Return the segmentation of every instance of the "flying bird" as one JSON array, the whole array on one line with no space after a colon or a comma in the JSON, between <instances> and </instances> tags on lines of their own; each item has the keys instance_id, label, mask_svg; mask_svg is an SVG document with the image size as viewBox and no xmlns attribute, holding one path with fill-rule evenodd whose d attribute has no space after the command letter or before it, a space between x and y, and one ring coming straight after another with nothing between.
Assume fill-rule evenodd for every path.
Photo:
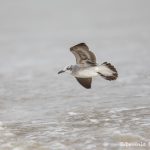
<instances>
[{"instance_id":1,"label":"flying bird","mask_svg":"<svg viewBox=\"0 0 150 150\"><path fill-rule=\"evenodd\" d=\"M80 43L70 48L70 50L74 55L76 59L76 65L71 65L66 67L62 70L58 72L58 74L66 72L70 73L71 75L75 77L80 84L85 88L89 89L91 88L92 78L93 77L98 76L98 75L102 77L107 80L111 81L112 80L116 80L118 76L118 75L117 71L115 67L109 63L105 62L101 64L102 65L97 64L95 54L89 50L88 46L84 43Z\"/></svg>"}]
</instances>

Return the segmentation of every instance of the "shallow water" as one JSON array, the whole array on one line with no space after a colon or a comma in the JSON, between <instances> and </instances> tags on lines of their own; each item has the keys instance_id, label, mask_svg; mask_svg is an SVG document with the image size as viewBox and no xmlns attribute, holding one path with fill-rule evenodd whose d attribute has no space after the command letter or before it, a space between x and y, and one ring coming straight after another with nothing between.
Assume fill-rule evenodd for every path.
<instances>
[{"instance_id":1,"label":"shallow water","mask_svg":"<svg viewBox=\"0 0 150 150\"><path fill-rule=\"evenodd\" d=\"M17 0L12 2L8 0L4 2L0 5L0 17L1 21L0 30L0 127L0 150L126 150L146 150L150 149L150 74L150 69L148 65L150 64L150 24L149 1L128 1L122 2L115 0L115 3L110 1L82 1L71 2L64 0L60 2L44 1L31 1L21 2ZM92 50L97 55L97 62L102 63L106 61L110 62L115 65L119 73L119 79L113 82L109 82L99 77L93 79L92 89L87 90L80 86L72 76L66 74L57 76L57 72L66 65L75 64L74 56L69 51L69 47L80 42L86 42Z\"/></svg>"}]
</instances>

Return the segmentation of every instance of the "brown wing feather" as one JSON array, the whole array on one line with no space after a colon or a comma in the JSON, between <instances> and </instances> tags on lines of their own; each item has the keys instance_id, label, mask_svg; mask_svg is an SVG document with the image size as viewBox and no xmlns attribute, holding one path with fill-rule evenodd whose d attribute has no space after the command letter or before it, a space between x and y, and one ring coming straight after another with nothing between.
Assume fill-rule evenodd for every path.
<instances>
[{"instance_id":1,"label":"brown wing feather","mask_svg":"<svg viewBox=\"0 0 150 150\"><path fill-rule=\"evenodd\" d=\"M90 89L91 88L92 78L77 78L76 76L77 81L84 87L88 89Z\"/></svg>"},{"instance_id":2,"label":"brown wing feather","mask_svg":"<svg viewBox=\"0 0 150 150\"><path fill-rule=\"evenodd\" d=\"M76 59L76 63L79 64L85 64L83 65L87 64L85 65L89 64L92 65L96 65L96 58L93 52L89 51L89 50L88 46L84 43L79 43L81 44L78 44L70 48L70 51L75 55Z\"/></svg>"}]
</instances>

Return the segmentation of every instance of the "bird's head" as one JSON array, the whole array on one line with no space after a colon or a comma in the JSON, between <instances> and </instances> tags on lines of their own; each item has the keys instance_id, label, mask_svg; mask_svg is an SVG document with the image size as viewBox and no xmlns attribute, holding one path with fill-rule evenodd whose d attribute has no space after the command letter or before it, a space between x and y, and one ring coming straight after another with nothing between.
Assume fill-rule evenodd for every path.
<instances>
[{"instance_id":1,"label":"bird's head","mask_svg":"<svg viewBox=\"0 0 150 150\"><path fill-rule=\"evenodd\" d=\"M66 72L71 73L72 71L73 66L72 65L64 67L64 69L60 70L58 73L58 74Z\"/></svg>"}]
</instances>

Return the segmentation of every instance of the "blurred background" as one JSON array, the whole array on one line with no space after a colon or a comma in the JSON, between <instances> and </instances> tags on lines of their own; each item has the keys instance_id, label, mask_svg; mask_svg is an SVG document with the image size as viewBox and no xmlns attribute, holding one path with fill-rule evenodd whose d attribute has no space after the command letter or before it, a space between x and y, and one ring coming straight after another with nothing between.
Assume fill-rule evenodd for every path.
<instances>
[{"instance_id":1,"label":"blurred background","mask_svg":"<svg viewBox=\"0 0 150 150\"><path fill-rule=\"evenodd\" d=\"M70 0L28 0L24 1L20 0L0 0L0 137L0 150L80 150L101 150L106 149L110 150L131 149L148 149L150 122L149 96L150 96L150 29L150 0L144 0L81 0L72 1ZM69 50L70 47L81 42L85 42L96 55L98 64L107 61L115 65L119 73L119 77L117 81L113 82L109 82L99 78L94 79L91 91L84 89L76 82L74 78L66 74L59 76L56 73L66 65L75 64L75 58ZM132 143L141 142L146 143L146 147L123 147L120 142L127 142Z\"/></svg>"}]
</instances>

